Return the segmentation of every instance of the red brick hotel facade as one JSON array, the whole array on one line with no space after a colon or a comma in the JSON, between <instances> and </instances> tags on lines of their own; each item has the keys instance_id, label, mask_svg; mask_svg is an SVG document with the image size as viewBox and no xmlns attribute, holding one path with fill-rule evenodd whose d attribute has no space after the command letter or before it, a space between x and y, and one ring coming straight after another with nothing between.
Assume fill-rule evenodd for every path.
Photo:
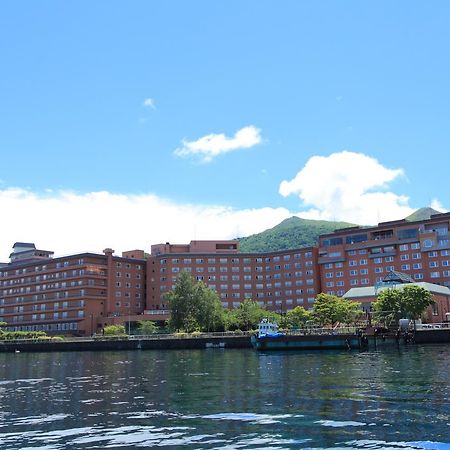
<instances>
[{"instance_id":1,"label":"red brick hotel facade","mask_svg":"<svg viewBox=\"0 0 450 450\"><path fill-rule=\"evenodd\" d=\"M271 310L284 312L297 306L311 308L318 293L323 292L343 296L350 288L370 286L378 283L392 270L406 273L418 282L426 282L450 287L450 213L433 215L429 220L409 222L403 220L383 223L373 227L352 227L321 236L317 247L262 253L243 253L239 251L239 241L193 241L185 245L160 244L151 246L150 257L141 250L128 251L117 257L112 249L105 249L102 254L86 253L54 258L52 251L38 250L33 244L15 243L9 263L0 264L0 321L4 321L11 330L43 330L51 333L88 335L100 331L106 324L127 322L146 318L156 320L167 319L168 313L164 296L174 285L177 275L183 270L190 272L194 280L200 280L217 292L224 307L234 308L249 297ZM440 318L450 311L449 297L438 304Z\"/></svg>"}]
</instances>

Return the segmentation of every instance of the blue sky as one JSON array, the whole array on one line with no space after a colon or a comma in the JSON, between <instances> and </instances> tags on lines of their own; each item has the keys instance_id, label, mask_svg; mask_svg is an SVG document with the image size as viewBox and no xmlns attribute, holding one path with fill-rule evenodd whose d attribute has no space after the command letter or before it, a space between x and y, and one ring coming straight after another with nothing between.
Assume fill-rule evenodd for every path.
<instances>
[{"instance_id":1,"label":"blue sky","mask_svg":"<svg viewBox=\"0 0 450 450\"><path fill-rule=\"evenodd\" d=\"M404 217L411 210L432 204L446 211L450 200L445 184L448 171L450 85L449 81L450 4L446 1L423 2L297 1L89 1L67 2L3 1L0 22L1 81L0 86L0 206L9 216L0 239L0 260L5 260L14 241L29 241L64 252L89 250L100 251L103 246L147 248L152 242L231 237L261 231L294 214L306 217L343 220L367 224ZM125 238L130 223L136 232ZM371 177L357 175L370 172Z\"/></svg>"}]
</instances>

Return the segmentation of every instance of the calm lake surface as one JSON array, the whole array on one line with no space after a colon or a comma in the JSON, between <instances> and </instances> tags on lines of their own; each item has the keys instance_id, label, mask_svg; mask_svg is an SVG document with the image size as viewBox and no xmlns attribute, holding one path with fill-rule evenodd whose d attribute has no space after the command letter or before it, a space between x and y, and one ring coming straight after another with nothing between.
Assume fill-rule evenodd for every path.
<instances>
[{"instance_id":1,"label":"calm lake surface","mask_svg":"<svg viewBox=\"0 0 450 450\"><path fill-rule=\"evenodd\" d=\"M450 449L450 345L433 345L369 352L283 352L261 353L249 350L90 352L0 354L0 449L127 449L142 448L199 449L261 449L338 448L377 449L381 448Z\"/></svg>"}]
</instances>

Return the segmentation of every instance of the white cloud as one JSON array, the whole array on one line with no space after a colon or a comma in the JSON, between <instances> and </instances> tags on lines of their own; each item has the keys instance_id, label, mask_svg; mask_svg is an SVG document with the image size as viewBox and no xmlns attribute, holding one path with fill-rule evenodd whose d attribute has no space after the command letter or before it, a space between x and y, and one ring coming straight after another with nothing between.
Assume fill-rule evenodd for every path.
<instances>
[{"instance_id":1,"label":"white cloud","mask_svg":"<svg viewBox=\"0 0 450 450\"><path fill-rule=\"evenodd\" d=\"M163 242L186 243L193 239L226 239L253 234L274 226L293 214L284 208L267 208L236 210L229 207L217 205L181 205L153 194L137 195L121 195L104 191L82 194L65 191L51 191L39 194L23 189L11 188L0 190L0 211L9 211L8 220L2 221L2 233L0 233L0 262L7 262L13 243L17 241L34 242L39 249L55 250L56 256L87 251L101 253L104 248L113 247L119 255L121 251L139 248L149 252L151 244Z\"/></svg>"},{"instance_id":2,"label":"white cloud","mask_svg":"<svg viewBox=\"0 0 450 450\"><path fill-rule=\"evenodd\" d=\"M364 154L347 151L343 151L326 156L312 156L292 180L280 183L279 192L285 197L292 194L298 195L304 206L311 208L300 215L305 218L331 220L341 220L361 224L375 224L381 221L393 220L405 217L414 211L408 204L408 197L387 191L389 183L404 175L403 169L390 169L383 166L375 159Z\"/></svg>"},{"instance_id":3,"label":"white cloud","mask_svg":"<svg viewBox=\"0 0 450 450\"><path fill-rule=\"evenodd\" d=\"M430 207L440 212L446 212L448 211L442 204L439 200L435 198L435 199L432 200L431 203Z\"/></svg>"},{"instance_id":4,"label":"white cloud","mask_svg":"<svg viewBox=\"0 0 450 450\"><path fill-rule=\"evenodd\" d=\"M236 132L234 136L230 138L222 134L210 134L200 138L195 141L182 140L182 147L178 148L174 151L174 155L181 157L195 156L200 158L202 162L209 162L215 157L221 154L241 149L248 149L260 143L261 141L260 129L251 125L242 128Z\"/></svg>"},{"instance_id":5,"label":"white cloud","mask_svg":"<svg viewBox=\"0 0 450 450\"><path fill-rule=\"evenodd\" d=\"M143 103L143 106L148 108L155 109L155 104L154 99L150 98L146 98Z\"/></svg>"}]
</instances>

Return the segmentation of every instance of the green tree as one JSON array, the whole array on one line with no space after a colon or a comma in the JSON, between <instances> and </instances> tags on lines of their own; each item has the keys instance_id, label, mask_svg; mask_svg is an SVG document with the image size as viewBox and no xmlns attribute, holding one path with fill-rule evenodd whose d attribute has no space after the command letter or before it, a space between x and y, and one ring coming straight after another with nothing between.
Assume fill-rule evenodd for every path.
<instances>
[{"instance_id":1,"label":"green tree","mask_svg":"<svg viewBox=\"0 0 450 450\"><path fill-rule=\"evenodd\" d=\"M157 333L159 329L158 327L153 321L149 320L142 320L138 322L138 326L137 331L139 335L149 335Z\"/></svg>"},{"instance_id":2,"label":"green tree","mask_svg":"<svg viewBox=\"0 0 450 450\"><path fill-rule=\"evenodd\" d=\"M288 328L300 328L304 327L307 321L311 319L312 313L301 306L298 306L291 310L286 313L286 322Z\"/></svg>"},{"instance_id":3,"label":"green tree","mask_svg":"<svg viewBox=\"0 0 450 450\"><path fill-rule=\"evenodd\" d=\"M182 271L177 278L176 284L174 289L166 294L165 298L168 304L171 316L168 322L170 330L177 330L186 332L201 331L216 331L224 329L224 311L216 292L210 289L201 282L193 283L191 276L188 272Z\"/></svg>"},{"instance_id":4,"label":"green tree","mask_svg":"<svg viewBox=\"0 0 450 450\"><path fill-rule=\"evenodd\" d=\"M401 318L409 318L415 320L419 318L429 305L433 304L432 294L427 290L419 286L411 284L400 289L390 288L381 291L373 305L377 318L385 321L389 325L393 320L397 321Z\"/></svg>"},{"instance_id":5,"label":"green tree","mask_svg":"<svg viewBox=\"0 0 450 450\"><path fill-rule=\"evenodd\" d=\"M122 325L108 325L104 327L104 335L107 336L112 336L125 335L125 327Z\"/></svg>"},{"instance_id":6,"label":"green tree","mask_svg":"<svg viewBox=\"0 0 450 450\"><path fill-rule=\"evenodd\" d=\"M257 328L259 323L263 318L267 318L273 321L279 322L280 316L274 312L268 311L263 308L256 302L246 298L236 309L230 311L232 327L228 329L239 329L243 331L249 331Z\"/></svg>"},{"instance_id":7,"label":"green tree","mask_svg":"<svg viewBox=\"0 0 450 450\"><path fill-rule=\"evenodd\" d=\"M330 325L333 327L338 323L344 323L349 324L353 322L362 314L362 310L360 308L360 303L346 300L336 296L322 293L319 293L316 297L312 314L314 321L323 326Z\"/></svg>"}]
</instances>

